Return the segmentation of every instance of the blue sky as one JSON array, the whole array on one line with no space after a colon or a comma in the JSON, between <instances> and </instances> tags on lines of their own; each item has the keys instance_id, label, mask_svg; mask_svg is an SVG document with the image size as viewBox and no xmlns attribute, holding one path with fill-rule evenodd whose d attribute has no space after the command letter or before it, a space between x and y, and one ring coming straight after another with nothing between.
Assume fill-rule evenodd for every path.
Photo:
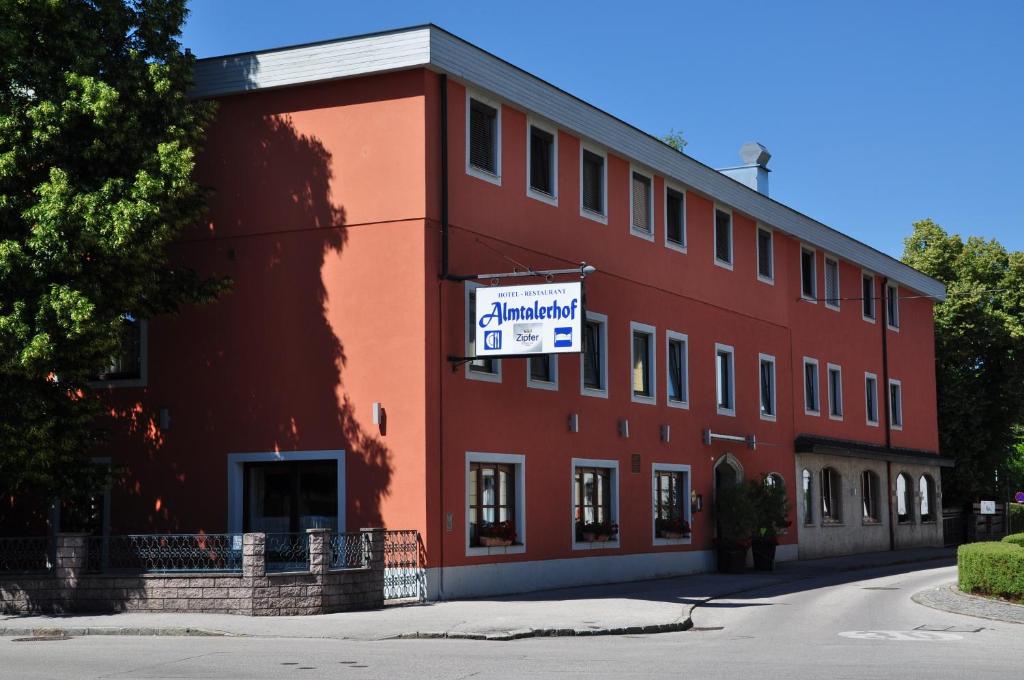
<instances>
[{"instance_id":1,"label":"blue sky","mask_svg":"<svg viewBox=\"0 0 1024 680\"><path fill-rule=\"evenodd\" d=\"M913 221L929 216L952 232L996 238L1013 250L1024 250L1024 54L1020 36L1024 28L1024 1L990 0L975 3L859 0L855 2L669 2L619 3L591 2L498 3L293 0L192 0L182 42L200 57L293 44L432 22L654 135L680 129L688 141L687 154L715 168L736 165L739 145L757 139L771 150L771 196L896 257Z\"/></svg>"}]
</instances>

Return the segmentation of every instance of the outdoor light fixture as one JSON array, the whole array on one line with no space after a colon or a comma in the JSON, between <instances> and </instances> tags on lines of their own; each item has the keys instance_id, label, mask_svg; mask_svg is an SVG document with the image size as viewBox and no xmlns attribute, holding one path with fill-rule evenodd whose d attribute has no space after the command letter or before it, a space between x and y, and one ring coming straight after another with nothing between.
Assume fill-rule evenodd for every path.
<instances>
[{"instance_id":1,"label":"outdoor light fixture","mask_svg":"<svg viewBox=\"0 0 1024 680\"><path fill-rule=\"evenodd\" d=\"M745 443L748 449L752 450L756 450L757 441L756 440L756 435L753 434L745 436L730 435L714 433L709 429L704 429L702 435L702 441L705 446L709 446L714 441L721 441L740 442Z\"/></svg>"},{"instance_id":2,"label":"outdoor light fixture","mask_svg":"<svg viewBox=\"0 0 1024 680\"><path fill-rule=\"evenodd\" d=\"M665 443L670 443L670 432L671 430L670 425L666 424L660 427L660 433L661 441Z\"/></svg>"},{"instance_id":3,"label":"outdoor light fixture","mask_svg":"<svg viewBox=\"0 0 1024 680\"><path fill-rule=\"evenodd\" d=\"M171 420L169 410L168 408L161 408L158 413L159 427L162 430L168 430L171 425Z\"/></svg>"},{"instance_id":4,"label":"outdoor light fixture","mask_svg":"<svg viewBox=\"0 0 1024 680\"><path fill-rule=\"evenodd\" d=\"M579 417L577 413L571 413L568 417L568 428L570 432L577 433L579 432Z\"/></svg>"},{"instance_id":5,"label":"outdoor light fixture","mask_svg":"<svg viewBox=\"0 0 1024 680\"><path fill-rule=\"evenodd\" d=\"M628 419L621 419L619 422L619 433L622 438L629 438L630 435L629 430L629 423Z\"/></svg>"},{"instance_id":6,"label":"outdoor light fixture","mask_svg":"<svg viewBox=\"0 0 1024 680\"><path fill-rule=\"evenodd\" d=\"M384 417L384 410L380 402L374 402L372 406L372 423L375 425L381 425Z\"/></svg>"}]
</instances>

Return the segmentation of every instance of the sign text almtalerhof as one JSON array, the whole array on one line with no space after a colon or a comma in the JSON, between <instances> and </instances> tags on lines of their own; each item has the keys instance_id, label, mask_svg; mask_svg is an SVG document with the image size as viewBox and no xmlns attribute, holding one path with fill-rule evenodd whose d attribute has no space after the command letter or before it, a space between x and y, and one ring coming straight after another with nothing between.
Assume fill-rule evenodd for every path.
<instances>
[{"instance_id":1,"label":"sign text almtalerhof","mask_svg":"<svg viewBox=\"0 0 1024 680\"><path fill-rule=\"evenodd\" d=\"M504 287L480 287L476 289L476 317L474 321L476 356L489 356L566 353L578 353L582 351L582 286L580 282Z\"/></svg>"}]
</instances>

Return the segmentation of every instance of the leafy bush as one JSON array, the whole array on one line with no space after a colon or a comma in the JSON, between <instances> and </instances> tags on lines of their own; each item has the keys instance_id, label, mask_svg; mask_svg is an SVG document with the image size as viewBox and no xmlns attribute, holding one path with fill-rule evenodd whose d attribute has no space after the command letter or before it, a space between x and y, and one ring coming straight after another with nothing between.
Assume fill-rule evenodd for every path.
<instances>
[{"instance_id":1,"label":"leafy bush","mask_svg":"<svg viewBox=\"0 0 1024 680\"><path fill-rule=\"evenodd\" d=\"M788 518L790 507L785 487L781 483L767 484L767 475L762 475L761 479L751 479L748 484L748 493L755 510L756 523L752 537L756 541L763 541L771 543L778 543L777 536L791 524Z\"/></svg>"},{"instance_id":2,"label":"leafy bush","mask_svg":"<svg viewBox=\"0 0 1024 680\"><path fill-rule=\"evenodd\" d=\"M971 544L960 545L957 553L960 590L964 592L991 595L1017 600L1024 599L1024 548L1012 543L992 542L982 542Z\"/></svg>"},{"instance_id":3,"label":"leafy bush","mask_svg":"<svg viewBox=\"0 0 1024 680\"><path fill-rule=\"evenodd\" d=\"M1019 546L1024 548L1024 533L1016 533L1005 536L1002 540L1002 542Z\"/></svg>"},{"instance_id":4,"label":"leafy bush","mask_svg":"<svg viewBox=\"0 0 1024 680\"><path fill-rule=\"evenodd\" d=\"M757 528L757 510L746 485L727 486L717 490L715 504L715 516L719 529L719 544L725 547L736 547L749 546L751 538Z\"/></svg>"}]
</instances>

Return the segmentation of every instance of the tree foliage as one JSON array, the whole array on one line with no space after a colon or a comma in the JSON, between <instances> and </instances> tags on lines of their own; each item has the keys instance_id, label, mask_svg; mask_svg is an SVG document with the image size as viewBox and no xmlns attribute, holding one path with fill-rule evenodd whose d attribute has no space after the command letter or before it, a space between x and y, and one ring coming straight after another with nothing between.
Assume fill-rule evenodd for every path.
<instances>
[{"instance_id":1,"label":"tree foliage","mask_svg":"<svg viewBox=\"0 0 1024 680\"><path fill-rule=\"evenodd\" d=\"M683 133L672 128L668 133L662 136L661 140L668 145L676 150L683 153L683 149L688 145L688 141L684 138Z\"/></svg>"},{"instance_id":2,"label":"tree foliage","mask_svg":"<svg viewBox=\"0 0 1024 680\"><path fill-rule=\"evenodd\" d=\"M182 302L208 299L220 286L170 262L167 247L186 225L195 223L203 212L203 194L191 176L210 106L187 99L194 58L182 52L177 39L186 13L185 0L0 0L0 235L0 478L0 493L34 492L66 495L95 481L86 462L103 434L96 420L101 407L89 384L117 352L126 317L142 318L175 310Z\"/></svg>"},{"instance_id":3,"label":"tree foliage","mask_svg":"<svg viewBox=\"0 0 1024 680\"><path fill-rule=\"evenodd\" d=\"M935 304L935 324L940 451L957 459L957 466L944 477L944 500L947 505L970 502L981 497L1004 499L1009 477L1017 457L1016 448L1020 441L1019 425L1024 424L1024 252L1008 252L998 241L950 234L929 219L915 223L913 234L906 239L903 261L947 285L947 300Z\"/></svg>"}]
</instances>

